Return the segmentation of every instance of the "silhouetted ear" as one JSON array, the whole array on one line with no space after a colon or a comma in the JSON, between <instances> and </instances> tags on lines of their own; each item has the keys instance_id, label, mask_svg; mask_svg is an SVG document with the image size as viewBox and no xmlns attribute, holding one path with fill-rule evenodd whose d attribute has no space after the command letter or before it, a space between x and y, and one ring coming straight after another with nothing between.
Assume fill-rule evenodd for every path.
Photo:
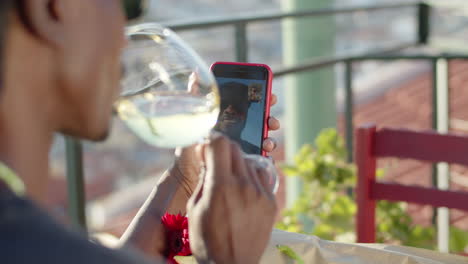
<instances>
[{"instance_id":1,"label":"silhouetted ear","mask_svg":"<svg viewBox=\"0 0 468 264\"><path fill-rule=\"evenodd\" d=\"M64 0L20 0L21 10L23 18L32 32L39 38L48 43L55 46L59 46L63 44L64 36L64 27L61 20L61 12L60 3Z\"/></svg>"}]
</instances>

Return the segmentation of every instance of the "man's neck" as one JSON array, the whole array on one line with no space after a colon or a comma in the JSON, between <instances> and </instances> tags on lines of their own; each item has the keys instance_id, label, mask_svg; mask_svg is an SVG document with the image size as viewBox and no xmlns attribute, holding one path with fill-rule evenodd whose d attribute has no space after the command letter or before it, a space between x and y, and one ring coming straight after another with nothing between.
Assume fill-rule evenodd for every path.
<instances>
[{"instance_id":1,"label":"man's neck","mask_svg":"<svg viewBox=\"0 0 468 264\"><path fill-rule=\"evenodd\" d=\"M50 88L51 80L49 55L43 47L36 44L18 21L11 23L4 52L5 56L3 63L5 65L3 74L4 78L0 95L0 160L16 172L25 183L27 195L37 202L44 202L49 171L49 151L55 129L54 116L56 112L53 107ZM42 62L40 67L33 63L26 63L32 59Z\"/></svg>"},{"instance_id":2,"label":"man's neck","mask_svg":"<svg viewBox=\"0 0 468 264\"><path fill-rule=\"evenodd\" d=\"M4 81L0 95L0 160L16 172L25 184L27 193L29 197L39 202L43 201L47 183L49 150L52 142L54 127L52 107L48 88L50 81L45 71L48 67L35 67L24 62L33 58L44 61L38 54L41 54L31 46L27 46L30 41L26 41L19 30L11 31L8 39L12 41L6 46L5 55ZM25 52L20 52L14 49L20 49Z\"/></svg>"},{"instance_id":3,"label":"man's neck","mask_svg":"<svg viewBox=\"0 0 468 264\"><path fill-rule=\"evenodd\" d=\"M45 197L49 163L48 158L53 135L52 131L48 130L34 112L27 111L31 108L22 103L9 103L2 100L0 116L0 161L3 162L17 173L20 178L24 181L27 193L30 198L39 202L44 201Z\"/></svg>"}]
</instances>

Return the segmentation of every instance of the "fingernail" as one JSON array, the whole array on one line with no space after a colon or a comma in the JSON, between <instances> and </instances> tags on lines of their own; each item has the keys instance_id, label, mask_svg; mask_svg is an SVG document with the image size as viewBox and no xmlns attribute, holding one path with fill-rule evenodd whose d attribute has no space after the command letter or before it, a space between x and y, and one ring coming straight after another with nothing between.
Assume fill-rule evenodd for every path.
<instances>
[{"instance_id":1,"label":"fingernail","mask_svg":"<svg viewBox=\"0 0 468 264\"><path fill-rule=\"evenodd\" d=\"M275 142L274 141L270 141L270 143L269 144L271 149L274 149L275 147Z\"/></svg>"},{"instance_id":2,"label":"fingernail","mask_svg":"<svg viewBox=\"0 0 468 264\"><path fill-rule=\"evenodd\" d=\"M263 147L270 150L274 148L274 144L271 140L267 140L269 141L266 141L264 145L266 145Z\"/></svg>"}]
</instances>

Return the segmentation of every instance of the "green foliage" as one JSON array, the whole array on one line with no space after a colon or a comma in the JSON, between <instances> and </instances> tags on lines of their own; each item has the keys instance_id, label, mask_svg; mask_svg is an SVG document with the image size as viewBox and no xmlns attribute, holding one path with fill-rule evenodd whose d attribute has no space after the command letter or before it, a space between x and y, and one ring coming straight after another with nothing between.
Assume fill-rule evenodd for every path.
<instances>
[{"instance_id":1,"label":"green foliage","mask_svg":"<svg viewBox=\"0 0 468 264\"><path fill-rule=\"evenodd\" d=\"M345 242L355 242L355 216L357 209L354 196L354 186L356 185L357 171L355 166L346 162L347 155L344 141L334 129L326 129L320 133L315 142L315 147L306 144L296 156L293 165L288 165L283 167L285 174L294 177L300 177L302 181L302 193L291 209L285 210L282 220L277 224L277 228L288 231L316 235L324 239ZM425 227L413 224L411 217L406 213L406 203L393 203L385 201L379 201L376 206L377 238L378 243L397 243L409 246L431 249L435 249L435 231L433 227ZM455 252L461 252L468 243L468 233L452 227L451 232L450 249ZM377 172L377 177L382 177L384 173L380 168Z\"/></svg>"},{"instance_id":2,"label":"green foliage","mask_svg":"<svg viewBox=\"0 0 468 264\"><path fill-rule=\"evenodd\" d=\"M451 226L450 231L450 237L449 246L451 251L454 252L462 252L467 249L466 248L468 244L468 232L465 231Z\"/></svg>"},{"instance_id":3,"label":"green foliage","mask_svg":"<svg viewBox=\"0 0 468 264\"><path fill-rule=\"evenodd\" d=\"M291 259L296 261L297 264L304 264L304 262L302 258L293 250L289 247L284 245L277 245L276 248L283 254Z\"/></svg>"}]
</instances>

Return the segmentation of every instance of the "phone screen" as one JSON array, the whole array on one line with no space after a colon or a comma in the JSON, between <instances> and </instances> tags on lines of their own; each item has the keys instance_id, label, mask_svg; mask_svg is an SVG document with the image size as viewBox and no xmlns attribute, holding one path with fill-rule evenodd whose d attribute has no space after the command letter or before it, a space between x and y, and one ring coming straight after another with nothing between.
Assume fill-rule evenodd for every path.
<instances>
[{"instance_id":1,"label":"phone screen","mask_svg":"<svg viewBox=\"0 0 468 264\"><path fill-rule=\"evenodd\" d=\"M266 106L268 78L268 71L262 67L254 67L225 65L216 65L213 71L217 81L220 92L221 101L220 112L215 130L220 131L239 144L244 152L248 154L262 154L262 149Z\"/></svg>"}]
</instances>

